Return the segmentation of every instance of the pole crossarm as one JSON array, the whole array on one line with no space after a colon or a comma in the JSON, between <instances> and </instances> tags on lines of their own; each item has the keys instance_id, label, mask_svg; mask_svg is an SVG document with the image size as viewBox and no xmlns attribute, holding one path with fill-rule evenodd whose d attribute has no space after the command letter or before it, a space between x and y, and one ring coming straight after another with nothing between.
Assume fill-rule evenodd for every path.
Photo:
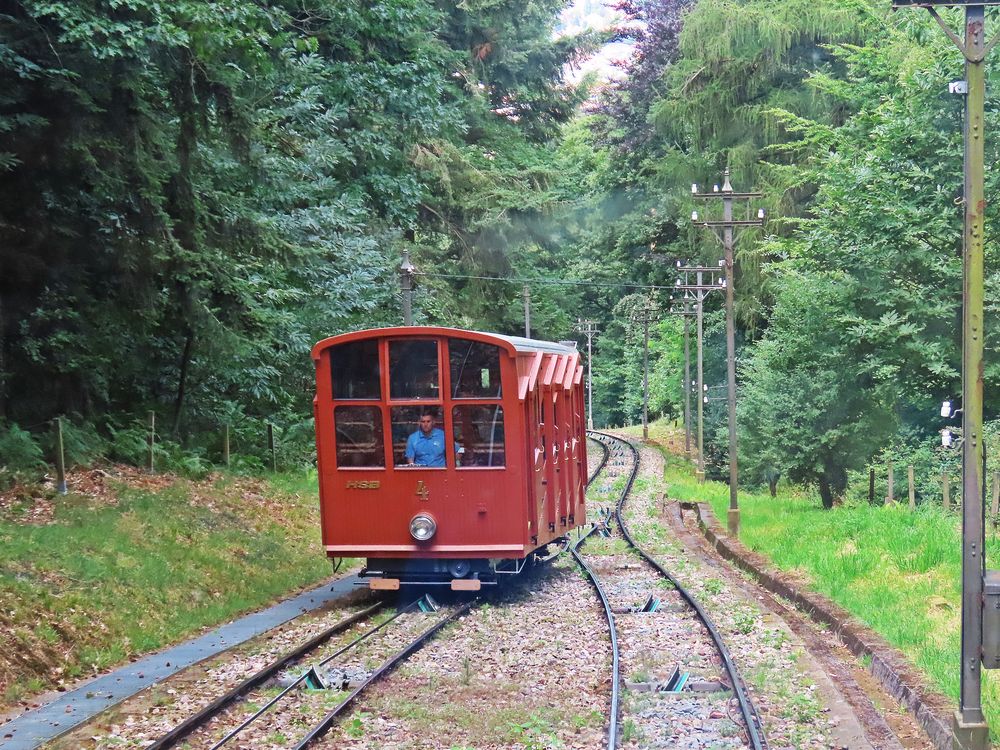
<instances>
[{"instance_id":1,"label":"pole crossarm","mask_svg":"<svg viewBox=\"0 0 1000 750\"><path fill-rule=\"evenodd\" d=\"M693 221L694 225L708 228L723 227L752 226L763 226L765 220L761 219L753 219L749 220L713 220Z\"/></svg>"},{"instance_id":2,"label":"pole crossarm","mask_svg":"<svg viewBox=\"0 0 1000 750\"><path fill-rule=\"evenodd\" d=\"M746 199L763 197L763 193L757 192L735 192L731 190L724 190L713 192L702 192L692 193L692 197L698 199L717 199L723 197L735 199Z\"/></svg>"},{"instance_id":3,"label":"pole crossarm","mask_svg":"<svg viewBox=\"0 0 1000 750\"><path fill-rule=\"evenodd\" d=\"M724 273L724 265L720 261L720 265L716 267L708 266L684 266L680 265L676 266L677 272L688 273L695 273L699 272L706 273L716 273L714 274Z\"/></svg>"},{"instance_id":4,"label":"pole crossarm","mask_svg":"<svg viewBox=\"0 0 1000 750\"><path fill-rule=\"evenodd\" d=\"M722 291L726 288L720 284L708 285L686 284L683 284L674 286L674 289L686 291L707 292L718 291Z\"/></svg>"},{"instance_id":5,"label":"pole crossarm","mask_svg":"<svg viewBox=\"0 0 1000 750\"><path fill-rule=\"evenodd\" d=\"M983 62L990 52L1000 41L1000 34L995 35L984 45L967 45L939 14L934 6L941 3L894 3L892 8L907 7L921 7L926 9L963 55L968 62L975 63ZM979 2L971 4L978 5L1000 5L1000 0L996 0L992 2Z\"/></svg>"}]
</instances>

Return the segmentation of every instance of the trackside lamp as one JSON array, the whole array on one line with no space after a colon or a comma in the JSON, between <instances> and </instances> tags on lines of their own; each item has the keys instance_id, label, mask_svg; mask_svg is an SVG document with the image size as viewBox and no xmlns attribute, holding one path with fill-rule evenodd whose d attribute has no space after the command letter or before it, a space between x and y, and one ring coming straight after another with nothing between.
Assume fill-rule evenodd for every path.
<instances>
[{"instance_id":1,"label":"trackside lamp","mask_svg":"<svg viewBox=\"0 0 1000 750\"><path fill-rule=\"evenodd\" d=\"M953 440L951 431L947 428L942 428L940 432L941 432L941 442L942 446L946 448L951 447Z\"/></svg>"},{"instance_id":2,"label":"trackside lamp","mask_svg":"<svg viewBox=\"0 0 1000 750\"><path fill-rule=\"evenodd\" d=\"M950 400L946 400L942 402L940 413L940 417L948 418L952 416L952 405Z\"/></svg>"}]
</instances>

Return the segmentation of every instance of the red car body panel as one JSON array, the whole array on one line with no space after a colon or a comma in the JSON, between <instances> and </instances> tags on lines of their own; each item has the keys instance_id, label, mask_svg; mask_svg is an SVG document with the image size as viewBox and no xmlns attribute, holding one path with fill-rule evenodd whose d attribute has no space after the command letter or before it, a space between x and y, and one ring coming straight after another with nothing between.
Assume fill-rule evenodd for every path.
<instances>
[{"instance_id":1,"label":"red car body panel","mask_svg":"<svg viewBox=\"0 0 1000 750\"><path fill-rule=\"evenodd\" d=\"M440 327L397 327L354 332L321 340L312 350L317 376L315 411L323 544L329 557L519 559L585 523L586 448L581 356L574 348L546 342ZM394 446L391 409L403 406L438 407L442 413L446 447L455 444L454 407L479 405L491 409L502 406L503 466L457 466L455 450L446 450L446 467L393 467L393 458L400 450L399 439ZM389 342L436 340L440 381L435 398L390 399ZM449 341L486 343L499 349L500 398L452 398ZM363 341L377 341L379 399L334 399L332 358L338 356L340 344ZM338 465L338 438L347 441L335 424L335 407L364 405L373 422L381 418L383 466ZM428 542L418 542L410 534L410 520L420 512L432 515L438 530Z\"/></svg>"}]
</instances>

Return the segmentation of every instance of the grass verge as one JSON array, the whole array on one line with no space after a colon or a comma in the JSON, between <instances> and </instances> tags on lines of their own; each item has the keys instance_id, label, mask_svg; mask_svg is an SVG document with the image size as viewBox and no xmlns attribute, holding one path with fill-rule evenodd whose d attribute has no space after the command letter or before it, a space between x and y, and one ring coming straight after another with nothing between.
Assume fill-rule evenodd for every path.
<instances>
[{"instance_id":1,"label":"grass verge","mask_svg":"<svg viewBox=\"0 0 1000 750\"><path fill-rule=\"evenodd\" d=\"M329 576L331 570L320 545L316 477L303 474L279 474L268 480L219 475L199 482L161 476L151 477L123 467L110 467L106 470L92 470L70 484L82 489L62 497L29 492L5 497L0 505L0 710L8 709L34 693L54 688L165 646Z\"/></svg>"},{"instance_id":2,"label":"grass verge","mask_svg":"<svg viewBox=\"0 0 1000 750\"><path fill-rule=\"evenodd\" d=\"M912 513L906 505L879 506L855 505L823 510L818 494L783 485L773 499L767 491L740 490L741 527L740 540L750 549L768 557L777 567L795 575L812 589L829 597L898 648L929 680L932 685L957 702L959 690L961 598L961 517L933 505L920 506ZM675 455L666 454L665 479L671 499L709 502L724 527L729 499L729 485L719 482L697 483L691 463ZM984 671L983 708L990 726L1000 727L1000 680L994 672ZM664 445L677 445L676 429L667 424L657 423L650 426L650 438ZM1000 559L1000 539L992 529L987 533L987 562ZM635 427L625 431L636 435Z\"/></svg>"}]
</instances>

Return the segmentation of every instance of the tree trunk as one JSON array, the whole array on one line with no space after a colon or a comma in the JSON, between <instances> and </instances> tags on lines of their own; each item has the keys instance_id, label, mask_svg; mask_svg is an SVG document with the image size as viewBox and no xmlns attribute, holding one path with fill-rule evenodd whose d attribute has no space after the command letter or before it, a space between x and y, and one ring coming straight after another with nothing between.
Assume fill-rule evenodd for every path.
<instances>
[{"instance_id":1,"label":"tree trunk","mask_svg":"<svg viewBox=\"0 0 1000 750\"><path fill-rule=\"evenodd\" d=\"M179 245L194 256L199 251L197 235L198 213L194 183L194 162L198 145L197 104L195 93L195 68L193 55L188 47L182 47L179 53L180 60L176 78L173 84L173 99L179 122L175 151L178 169L171 182L171 212L173 220L172 231ZM174 282L177 291L178 317L174 324L183 331L184 343L178 368L178 381L174 404L173 434L178 435L181 426L191 359L194 351L197 308L194 298L195 292L190 283L179 279Z\"/></svg>"},{"instance_id":2,"label":"tree trunk","mask_svg":"<svg viewBox=\"0 0 1000 750\"><path fill-rule=\"evenodd\" d=\"M822 502L823 509L833 509L834 499L833 490L830 482L826 474L822 473L818 478L819 490Z\"/></svg>"},{"instance_id":3,"label":"tree trunk","mask_svg":"<svg viewBox=\"0 0 1000 750\"><path fill-rule=\"evenodd\" d=\"M770 494L772 498L776 497L776 490L779 479L777 478L770 479L768 483Z\"/></svg>"},{"instance_id":4,"label":"tree trunk","mask_svg":"<svg viewBox=\"0 0 1000 750\"><path fill-rule=\"evenodd\" d=\"M3 307L3 298L0 294L0 420L8 417L7 410L8 374L6 370L6 361L5 357L6 341L5 319Z\"/></svg>"},{"instance_id":5,"label":"tree trunk","mask_svg":"<svg viewBox=\"0 0 1000 750\"><path fill-rule=\"evenodd\" d=\"M179 433L183 412L189 366L193 355L195 336L194 330L189 326L187 330L185 342L179 366L178 384L174 407L173 433L175 436Z\"/></svg>"}]
</instances>

